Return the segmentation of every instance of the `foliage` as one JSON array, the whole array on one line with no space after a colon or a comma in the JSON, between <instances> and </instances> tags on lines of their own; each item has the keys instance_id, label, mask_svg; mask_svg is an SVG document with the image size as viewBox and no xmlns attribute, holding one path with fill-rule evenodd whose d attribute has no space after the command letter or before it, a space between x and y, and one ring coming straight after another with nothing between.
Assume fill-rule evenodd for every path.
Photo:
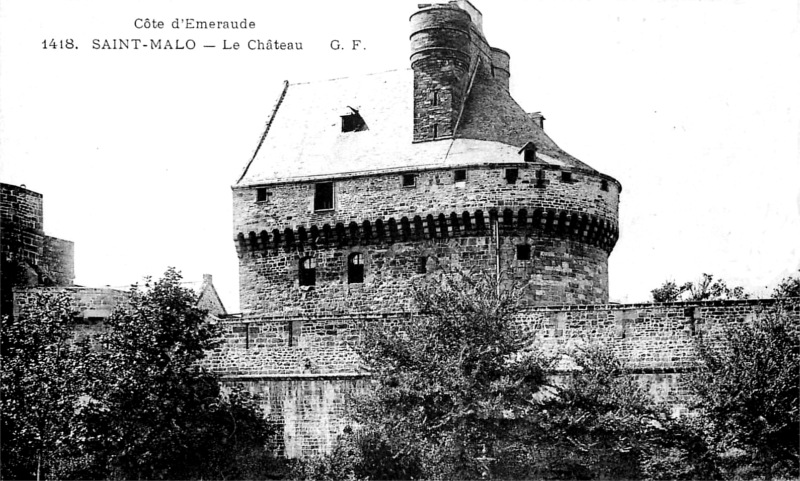
<instances>
[{"instance_id":1,"label":"foliage","mask_svg":"<svg viewBox=\"0 0 800 481\"><path fill-rule=\"evenodd\" d=\"M703 273L701 278L695 282L687 282L679 286L673 281L667 281L659 287L651 291L653 302L701 301L706 300L741 299L746 299L750 297L741 286L729 288L724 280L719 279L715 280L713 275Z\"/></svg>"},{"instance_id":2,"label":"foliage","mask_svg":"<svg viewBox=\"0 0 800 481\"><path fill-rule=\"evenodd\" d=\"M214 347L217 334L214 325L205 322L206 312L197 307L194 293L180 286L181 276L170 268L160 280L146 282L144 291L135 286L130 290L130 302L108 319L108 329L100 338L98 378L91 393L91 400L81 408L86 421L83 436L88 451L95 455L94 465L103 469L93 475L140 479L179 479L240 477L237 461L244 454L266 455L264 447L268 433L266 422L255 404L241 391L222 392L217 378L199 365L205 351Z\"/></svg>"},{"instance_id":3,"label":"foliage","mask_svg":"<svg viewBox=\"0 0 800 481\"><path fill-rule=\"evenodd\" d=\"M547 479L587 479L591 478L620 479L641 477L641 464L659 441L663 431L662 425L669 420L667 409L656 403L631 374L625 363L603 344L584 342L569 350L568 354L574 365L569 372L559 375L551 394L543 399L541 408L531 419L530 435L526 442L528 449L527 472L513 473L516 477L537 477Z\"/></svg>"},{"instance_id":4,"label":"foliage","mask_svg":"<svg viewBox=\"0 0 800 481\"><path fill-rule=\"evenodd\" d=\"M418 459L413 456L394 456L393 445L378 433L369 431L365 428L354 431L347 427L335 445L331 453L306 460L297 464L291 474L291 479L303 479L325 481L368 479L419 479L424 475Z\"/></svg>"},{"instance_id":5,"label":"foliage","mask_svg":"<svg viewBox=\"0 0 800 481\"><path fill-rule=\"evenodd\" d=\"M774 298L800 298L800 275L793 277L786 277L781 282L774 290L772 296Z\"/></svg>"},{"instance_id":6,"label":"foliage","mask_svg":"<svg viewBox=\"0 0 800 481\"><path fill-rule=\"evenodd\" d=\"M20 478L27 479L59 475L59 460L67 451L76 417L75 406L83 393L87 363L87 343L72 343L74 328L73 313L68 296L44 293L35 297L31 303L25 306L17 317L4 316L2 320L2 395L0 402L2 409L2 477L6 479Z\"/></svg>"},{"instance_id":7,"label":"foliage","mask_svg":"<svg viewBox=\"0 0 800 481\"><path fill-rule=\"evenodd\" d=\"M705 424L704 430L708 444L718 455L720 468L726 476L786 476L794 478L800 476L800 367L800 333L792 318L786 311L773 315L765 315L751 323L727 324L720 338L708 336L701 339L698 346L701 368L690 377L690 385L697 398L696 408ZM796 303L783 303L784 309L793 310L800 308Z\"/></svg>"},{"instance_id":8,"label":"foliage","mask_svg":"<svg viewBox=\"0 0 800 481\"><path fill-rule=\"evenodd\" d=\"M528 349L531 338L512 322L512 314L517 310L520 287L509 287L499 290L490 276L442 273L415 287L414 296L418 314L411 316L401 327L367 325L361 350L364 361L375 379L374 389L358 400L353 416L356 423L383 442L394 459L407 459L410 466L420 465L426 477L474 478L484 475L488 470L487 459L500 455L506 438L514 435L515 428L536 406L531 397L544 385L549 361L537 351ZM402 477L409 473L401 472L394 477Z\"/></svg>"},{"instance_id":9,"label":"foliage","mask_svg":"<svg viewBox=\"0 0 800 481\"><path fill-rule=\"evenodd\" d=\"M302 464L294 476L305 479L473 479L482 477L568 479L596 477L625 478L642 475L641 465L662 431L668 413L651 401L619 359L600 345L586 344L569 351L577 370L553 378L556 355L545 355L526 331L512 319L519 308L519 286L505 282L500 291L492 278L461 273L441 273L416 287L415 300L419 312L397 325L365 326L365 338L360 350L373 378L373 390L357 398L350 408L356 429L343 435L331 454Z\"/></svg>"},{"instance_id":10,"label":"foliage","mask_svg":"<svg viewBox=\"0 0 800 481\"><path fill-rule=\"evenodd\" d=\"M223 392L217 378L200 366L205 350L215 347L216 328L205 321L206 312L198 308L194 293L180 286L181 276L171 268L162 279L131 289L129 303L115 310L98 337L75 343L68 298L45 296L17 320L3 322L3 477L35 477L37 461L41 460L41 473L47 478L80 479L191 479L262 478L270 475L275 463L264 449L270 431L259 408L246 392L235 388Z\"/></svg>"}]
</instances>

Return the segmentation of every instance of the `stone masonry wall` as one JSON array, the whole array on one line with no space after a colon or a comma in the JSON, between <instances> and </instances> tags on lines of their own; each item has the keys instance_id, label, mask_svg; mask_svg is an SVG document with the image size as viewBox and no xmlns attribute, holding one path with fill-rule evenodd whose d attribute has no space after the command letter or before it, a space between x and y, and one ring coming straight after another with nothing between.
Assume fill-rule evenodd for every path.
<instances>
[{"instance_id":1,"label":"stone masonry wall","mask_svg":"<svg viewBox=\"0 0 800 481\"><path fill-rule=\"evenodd\" d=\"M473 270L483 272L496 272L498 249L491 232L480 235L396 243L377 242L364 245L348 245L337 248L295 249L279 249L244 253L240 260L240 304L243 312L288 313L309 315L396 311L410 308L409 293L413 285L440 265L457 270ZM532 303L572 303L581 304L606 302L608 298L608 253L600 248L535 230L501 229L499 256L501 273L530 284L525 292L526 300ZM353 252L362 254L364 262L364 283L348 284L348 259ZM316 281L314 286L300 286L300 263L308 256L316 261ZM517 260L517 245L528 245L531 250L530 260Z\"/></svg>"},{"instance_id":2,"label":"stone masonry wall","mask_svg":"<svg viewBox=\"0 0 800 481\"><path fill-rule=\"evenodd\" d=\"M72 285L75 277L74 268L74 242L49 236L44 237L41 269L52 284L60 286L68 286Z\"/></svg>"},{"instance_id":3,"label":"stone masonry wall","mask_svg":"<svg viewBox=\"0 0 800 481\"><path fill-rule=\"evenodd\" d=\"M43 293L65 293L70 297L76 316L88 322L95 322L110 315L117 306L128 300L130 294L126 291L108 288L62 287L49 287L45 288L18 288L13 290L14 302L14 316L18 315L20 311L33 302L37 296Z\"/></svg>"},{"instance_id":4,"label":"stone masonry wall","mask_svg":"<svg viewBox=\"0 0 800 481\"><path fill-rule=\"evenodd\" d=\"M23 187L0 183L0 314L11 314L13 310L13 288L23 286L62 285L71 285L74 277L73 243L45 235L43 227L43 195Z\"/></svg>"},{"instance_id":5,"label":"stone masonry wall","mask_svg":"<svg viewBox=\"0 0 800 481\"><path fill-rule=\"evenodd\" d=\"M379 315L357 314L321 317L307 316L247 316L241 320L223 322L224 343L208 355L207 366L222 375L227 383L241 385L257 395L268 417L284 434L274 441L277 450L291 457L305 456L329 450L336 436L347 424L343 411L347 396L367 387L366 374L353 348L364 322L383 322L395 327L402 326L409 313L387 313ZM542 347L552 351L589 341L604 342L626 360L640 381L656 399L667 401L680 411L686 393L680 374L693 366L695 340L701 332L714 338L726 324L746 322L782 311L800 325L800 309L795 305L769 300L744 300L657 304L557 306L524 309L517 317L517 321L534 332ZM569 364L563 364L562 369L569 370Z\"/></svg>"},{"instance_id":6,"label":"stone masonry wall","mask_svg":"<svg viewBox=\"0 0 800 481\"><path fill-rule=\"evenodd\" d=\"M414 187L403 187L401 173L394 173L347 178L335 182L334 211L314 212L315 182L299 182L266 186L268 192L267 201L257 202L257 186L236 187L233 191L234 235L266 230L318 226L355 222L396 219L398 223L402 217L412 217L417 215L461 213L466 210L484 209L525 208L531 214L537 209L568 210L596 217L616 225L620 190L620 184L601 174L571 169L572 181L562 181L562 169L556 166L520 163L499 167L468 167L465 182L455 182L453 169L440 169L416 172L416 182ZM505 168L518 168L519 177L513 185L505 179Z\"/></svg>"}]
</instances>

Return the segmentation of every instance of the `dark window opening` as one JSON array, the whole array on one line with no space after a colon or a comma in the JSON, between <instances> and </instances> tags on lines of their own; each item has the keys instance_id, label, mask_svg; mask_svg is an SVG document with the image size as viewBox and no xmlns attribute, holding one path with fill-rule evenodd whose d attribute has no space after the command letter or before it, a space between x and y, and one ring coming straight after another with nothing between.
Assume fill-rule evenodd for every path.
<instances>
[{"instance_id":1,"label":"dark window opening","mask_svg":"<svg viewBox=\"0 0 800 481\"><path fill-rule=\"evenodd\" d=\"M529 261L531 257L531 246L528 244L521 244L516 246L516 252L517 260L524 261Z\"/></svg>"},{"instance_id":2,"label":"dark window opening","mask_svg":"<svg viewBox=\"0 0 800 481\"><path fill-rule=\"evenodd\" d=\"M438 124L434 124L432 127L433 134L433 138L435 139L438 138Z\"/></svg>"},{"instance_id":3,"label":"dark window opening","mask_svg":"<svg viewBox=\"0 0 800 481\"><path fill-rule=\"evenodd\" d=\"M402 186L405 187L412 187L416 185L416 175L414 174L403 174L402 177Z\"/></svg>"},{"instance_id":4,"label":"dark window opening","mask_svg":"<svg viewBox=\"0 0 800 481\"><path fill-rule=\"evenodd\" d=\"M573 173L569 172L562 171L561 176L562 183L563 182L571 182L572 180L572 174Z\"/></svg>"},{"instance_id":5,"label":"dark window opening","mask_svg":"<svg viewBox=\"0 0 800 481\"><path fill-rule=\"evenodd\" d=\"M536 187L545 187L546 183L545 172L542 170L538 170L536 173Z\"/></svg>"},{"instance_id":6,"label":"dark window opening","mask_svg":"<svg viewBox=\"0 0 800 481\"><path fill-rule=\"evenodd\" d=\"M316 259L311 257L307 257L300 260L299 271L299 282L301 286L314 286L316 278Z\"/></svg>"},{"instance_id":7,"label":"dark window opening","mask_svg":"<svg viewBox=\"0 0 800 481\"><path fill-rule=\"evenodd\" d=\"M316 184L315 187L314 210L328 210L333 209L333 203L334 191L332 182Z\"/></svg>"},{"instance_id":8,"label":"dark window opening","mask_svg":"<svg viewBox=\"0 0 800 481\"><path fill-rule=\"evenodd\" d=\"M508 168L510 169L505 169L505 178L508 184L515 184L518 179L519 175L519 170L515 168Z\"/></svg>"},{"instance_id":9,"label":"dark window opening","mask_svg":"<svg viewBox=\"0 0 800 481\"><path fill-rule=\"evenodd\" d=\"M259 202L266 202L271 194L271 193L267 192L267 188L257 188L256 193L256 201Z\"/></svg>"},{"instance_id":10,"label":"dark window opening","mask_svg":"<svg viewBox=\"0 0 800 481\"><path fill-rule=\"evenodd\" d=\"M349 255L348 262L348 283L352 284L357 283L363 283L364 279L364 273L363 254L359 253L354 253Z\"/></svg>"},{"instance_id":11,"label":"dark window opening","mask_svg":"<svg viewBox=\"0 0 800 481\"><path fill-rule=\"evenodd\" d=\"M466 170L460 169L462 170L455 170L454 173L454 181L457 182L461 182L466 181Z\"/></svg>"},{"instance_id":12,"label":"dark window opening","mask_svg":"<svg viewBox=\"0 0 800 481\"><path fill-rule=\"evenodd\" d=\"M527 162L535 162L536 160L536 151L533 149L529 149L524 151L524 161Z\"/></svg>"},{"instance_id":13,"label":"dark window opening","mask_svg":"<svg viewBox=\"0 0 800 481\"><path fill-rule=\"evenodd\" d=\"M342 116L342 132L357 132L367 130L367 128L363 118L357 113L354 113Z\"/></svg>"},{"instance_id":14,"label":"dark window opening","mask_svg":"<svg viewBox=\"0 0 800 481\"><path fill-rule=\"evenodd\" d=\"M427 265L428 257L426 256L422 256L418 258L417 271L418 274L422 274L427 273Z\"/></svg>"},{"instance_id":15,"label":"dark window opening","mask_svg":"<svg viewBox=\"0 0 800 481\"><path fill-rule=\"evenodd\" d=\"M432 101L432 106L438 106L439 104L439 93L436 91L433 92Z\"/></svg>"},{"instance_id":16,"label":"dark window opening","mask_svg":"<svg viewBox=\"0 0 800 481\"><path fill-rule=\"evenodd\" d=\"M288 322L287 330L288 332L288 344L290 347L299 345L300 337L301 336L302 322L297 320L293 320Z\"/></svg>"},{"instance_id":17,"label":"dark window opening","mask_svg":"<svg viewBox=\"0 0 800 481\"><path fill-rule=\"evenodd\" d=\"M606 191L610 190L609 189L607 180L602 180L601 185L601 190Z\"/></svg>"},{"instance_id":18,"label":"dark window opening","mask_svg":"<svg viewBox=\"0 0 800 481\"><path fill-rule=\"evenodd\" d=\"M495 67L493 66L491 66L491 76L494 77L495 77Z\"/></svg>"}]
</instances>

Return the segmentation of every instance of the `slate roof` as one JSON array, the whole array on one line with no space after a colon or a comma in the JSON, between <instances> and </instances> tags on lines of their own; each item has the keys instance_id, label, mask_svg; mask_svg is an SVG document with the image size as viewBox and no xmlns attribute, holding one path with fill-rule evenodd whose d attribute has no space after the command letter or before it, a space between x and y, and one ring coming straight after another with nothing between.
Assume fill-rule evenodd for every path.
<instances>
[{"instance_id":1,"label":"slate roof","mask_svg":"<svg viewBox=\"0 0 800 481\"><path fill-rule=\"evenodd\" d=\"M414 74L410 68L363 76L308 83L287 84L269 119L260 143L237 184L241 186L338 177L359 174L500 163L523 162L518 150L531 140L537 145L537 160L546 163L589 170L593 169L561 150L511 97L504 89L493 82L476 82L468 97L455 139L413 143L413 96ZM358 132L341 132L341 116L351 113L352 109L357 110L366 123L369 130ZM485 127L493 121L494 128Z\"/></svg>"}]
</instances>

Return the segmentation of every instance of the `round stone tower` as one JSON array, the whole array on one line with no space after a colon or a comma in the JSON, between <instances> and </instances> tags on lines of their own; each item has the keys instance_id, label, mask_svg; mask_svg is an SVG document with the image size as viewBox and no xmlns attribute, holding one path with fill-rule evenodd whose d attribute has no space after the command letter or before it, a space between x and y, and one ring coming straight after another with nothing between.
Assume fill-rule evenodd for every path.
<instances>
[{"instance_id":1,"label":"round stone tower","mask_svg":"<svg viewBox=\"0 0 800 481\"><path fill-rule=\"evenodd\" d=\"M234 238L239 259L241 319L226 322L225 346L214 362L229 382L242 384L259 397L271 422L280 427L276 450L294 458L329 451L346 422L343 411L346 394L369 388L359 355L352 348L363 322L379 320L401 324L412 309L411 293L414 284L441 269L470 270L515 279L526 286L523 296L530 305L606 303L608 299L608 259L617 239L617 213L621 184L561 150L543 130L543 115L524 111L509 94L509 54L490 46L483 35L481 13L466 0L423 6L411 16L411 69L312 83L285 84L271 112L257 149L233 189Z\"/></svg>"},{"instance_id":2,"label":"round stone tower","mask_svg":"<svg viewBox=\"0 0 800 481\"><path fill-rule=\"evenodd\" d=\"M267 314L326 315L408 309L411 284L441 266L497 273L527 283L526 300L533 305L608 302L608 257L618 237L617 214L621 184L562 151L544 132L541 114L527 114L509 95L509 54L488 44L482 33L480 12L466 0L423 6L411 16L411 69L314 83L286 84L274 108L258 148L233 191L235 219L234 232L240 263L240 299L243 312Z\"/></svg>"}]
</instances>

